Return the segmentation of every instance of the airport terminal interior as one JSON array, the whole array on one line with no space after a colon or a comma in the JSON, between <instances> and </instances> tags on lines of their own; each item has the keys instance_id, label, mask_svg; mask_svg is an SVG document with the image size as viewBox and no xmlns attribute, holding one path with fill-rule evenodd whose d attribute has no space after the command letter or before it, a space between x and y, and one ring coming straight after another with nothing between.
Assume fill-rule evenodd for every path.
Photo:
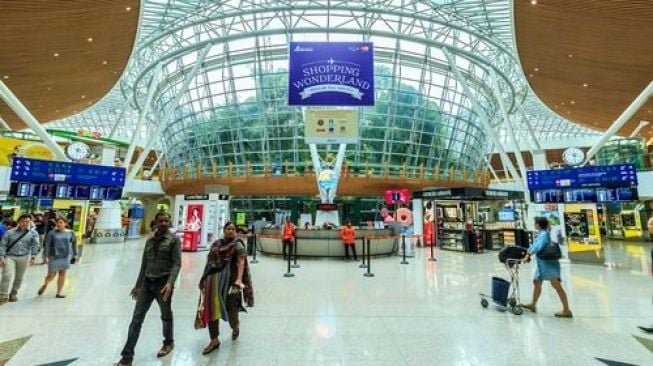
<instances>
[{"instance_id":1,"label":"airport terminal interior","mask_svg":"<svg viewBox=\"0 0 653 366\"><path fill-rule=\"evenodd\" d=\"M653 365L653 97L653 3L649 0L363 0L359 1L177 0L0 0L0 365L361 365Z\"/></svg>"}]
</instances>

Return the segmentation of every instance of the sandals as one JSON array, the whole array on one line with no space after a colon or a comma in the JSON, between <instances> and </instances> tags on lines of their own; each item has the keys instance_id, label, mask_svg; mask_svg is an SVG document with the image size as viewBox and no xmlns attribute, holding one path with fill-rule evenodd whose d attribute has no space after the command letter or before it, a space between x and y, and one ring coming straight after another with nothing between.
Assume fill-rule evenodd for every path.
<instances>
[{"instance_id":1,"label":"sandals","mask_svg":"<svg viewBox=\"0 0 653 366\"><path fill-rule=\"evenodd\" d=\"M220 342L217 338L216 340L211 340L211 342L206 346L202 352L203 355L207 355L208 354L219 348L220 344Z\"/></svg>"},{"instance_id":2,"label":"sandals","mask_svg":"<svg viewBox=\"0 0 653 366\"><path fill-rule=\"evenodd\" d=\"M558 318L572 318L573 316L572 312L570 311L566 312L558 312L553 315Z\"/></svg>"},{"instance_id":3,"label":"sandals","mask_svg":"<svg viewBox=\"0 0 653 366\"><path fill-rule=\"evenodd\" d=\"M534 313L536 313L536 306L532 304L523 304L520 306L524 309L526 309Z\"/></svg>"},{"instance_id":4,"label":"sandals","mask_svg":"<svg viewBox=\"0 0 653 366\"><path fill-rule=\"evenodd\" d=\"M158 359L159 358L164 357L170 353L174 348L174 343L169 343L171 344L164 344L157 354Z\"/></svg>"}]
</instances>

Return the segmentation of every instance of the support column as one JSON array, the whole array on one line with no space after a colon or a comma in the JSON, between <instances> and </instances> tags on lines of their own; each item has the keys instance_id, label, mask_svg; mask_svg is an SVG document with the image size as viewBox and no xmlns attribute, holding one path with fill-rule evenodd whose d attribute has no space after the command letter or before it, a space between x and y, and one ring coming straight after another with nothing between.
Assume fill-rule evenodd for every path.
<instances>
[{"instance_id":1,"label":"support column","mask_svg":"<svg viewBox=\"0 0 653 366\"><path fill-rule=\"evenodd\" d=\"M639 122L639 124L631 134L632 135L628 136L632 138L637 136L642 129L642 128L646 126L651 122L643 120Z\"/></svg>"},{"instance_id":2,"label":"support column","mask_svg":"<svg viewBox=\"0 0 653 366\"><path fill-rule=\"evenodd\" d=\"M492 166L490 160L486 157L488 156L484 156L484 159L490 171L493 176L497 181L498 182L500 182L500 178L498 176L496 172Z\"/></svg>"},{"instance_id":3,"label":"support column","mask_svg":"<svg viewBox=\"0 0 653 366\"><path fill-rule=\"evenodd\" d=\"M12 131L12 130L5 120L0 116L0 125L4 130L8 131Z\"/></svg>"},{"instance_id":4,"label":"support column","mask_svg":"<svg viewBox=\"0 0 653 366\"><path fill-rule=\"evenodd\" d=\"M536 148L535 150L541 152L542 148L533 129L527 116L523 109L522 105L518 104L517 109L521 115L527 127L527 129L532 140Z\"/></svg>"},{"instance_id":5,"label":"support column","mask_svg":"<svg viewBox=\"0 0 653 366\"><path fill-rule=\"evenodd\" d=\"M651 81L635 99L613 123L595 145L586 153L586 157L583 165L587 164L609 139L614 136L639 109L646 103L653 93L653 81Z\"/></svg>"},{"instance_id":6,"label":"support column","mask_svg":"<svg viewBox=\"0 0 653 366\"><path fill-rule=\"evenodd\" d=\"M108 136L109 140L113 138L124 115L129 107L130 99L128 97L117 119L112 127Z\"/></svg>"},{"instance_id":7,"label":"support column","mask_svg":"<svg viewBox=\"0 0 653 366\"><path fill-rule=\"evenodd\" d=\"M463 88L466 95L472 104L474 110L484 125L494 145L499 151L500 155L507 165L507 168L511 175L516 178L516 183L523 186L523 182L519 179L519 175L516 170L505 151L489 121L478 101L471 91L465 80L461 74L452 56L446 48L442 48L443 52L447 59L452 72L457 80Z\"/></svg>"},{"instance_id":8,"label":"support column","mask_svg":"<svg viewBox=\"0 0 653 366\"><path fill-rule=\"evenodd\" d=\"M39 136L52 152L56 160L69 161L63 150L45 130L39 122L20 101L2 81L0 81L0 98L4 100L5 102L26 124L30 128Z\"/></svg>"},{"instance_id":9,"label":"support column","mask_svg":"<svg viewBox=\"0 0 653 366\"><path fill-rule=\"evenodd\" d=\"M167 124L167 120L179 103L180 100L203 63L212 45L213 44L209 44L204 47L197 59L193 68L189 74L185 79L180 89L177 93L174 99L169 105L164 112L163 117L165 120L159 122L156 129L145 144L144 149L139 156L138 160L131 169L128 174L127 181L132 181L144 162L155 141L157 141L160 135Z\"/></svg>"}]
</instances>

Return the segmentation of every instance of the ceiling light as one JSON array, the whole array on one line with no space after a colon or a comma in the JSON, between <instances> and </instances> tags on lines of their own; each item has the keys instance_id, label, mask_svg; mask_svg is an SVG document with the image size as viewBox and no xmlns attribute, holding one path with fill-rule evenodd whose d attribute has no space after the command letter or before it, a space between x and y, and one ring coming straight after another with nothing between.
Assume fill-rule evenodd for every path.
<instances>
[{"instance_id":1,"label":"ceiling light","mask_svg":"<svg viewBox=\"0 0 653 366\"><path fill-rule=\"evenodd\" d=\"M529 2L533 5L537 5L538 1L537 3L537 0L532 0Z\"/></svg>"},{"instance_id":2,"label":"ceiling light","mask_svg":"<svg viewBox=\"0 0 653 366\"><path fill-rule=\"evenodd\" d=\"M564 106L566 104L564 102L560 102L562 103L560 104Z\"/></svg>"},{"instance_id":3,"label":"ceiling light","mask_svg":"<svg viewBox=\"0 0 653 366\"><path fill-rule=\"evenodd\" d=\"M58 110L55 110L55 113L60 113L60 110L56 109Z\"/></svg>"},{"instance_id":4,"label":"ceiling light","mask_svg":"<svg viewBox=\"0 0 653 366\"><path fill-rule=\"evenodd\" d=\"M85 99L87 97L85 95L81 95L81 99Z\"/></svg>"},{"instance_id":5,"label":"ceiling light","mask_svg":"<svg viewBox=\"0 0 653 366\"><path fill-rule=\"evenodd\" d=\"M573 54L568 54L568 58L573 58Z\"/></svg>"},{"instance_id":6,"label":"ceiling light","mask_svg":"<svg viewBox=\"0 0 653 366\"><path fill-rule=\"evenodd\" d=\"M103 60L102 63L104 65L108 64L107 63L107 60Z\"/></svg>"},{"instance_id":7,"label":"ceiling light","mask_svg":"<svg viewBox=\"0 0 653 366\"><path fill-rule=\"evenodd\" d=\"M586 88L588 87L588 84L587 83L583 83L582 86Z\"/></svg>"},{"instance_id":8,"label":"ceiling light","mask_svg":"<svg viewBox=\"0 0 653 366\"><path fill-rule=\"evenodd\" d=\"M56 52L52 55L55 57L59 57L60 54Z\"/></svg>"},{"instance_id":9,"label":"ceiling light","mask_svg":"<svg viewBox=\"0 0 653 366\"><path fill-rule=\"evenodd\" d=\"M130 8L129 6L125 8L126 11L130 11L131 10L131 6Z\"/></svg>"},{"instance_id":10,"label":"ceiling light","mask_svg":"<svg viewBox=\"0 0 653 366\"><path fill-rule=\"evenodd\" d=\"M52 87L47 87L47 90L50 91L52 90Z\"/></svg>"},{"instance_id":11,"label":"ceiling light","mask_svg":"<svg viewBox=\"0 0 653 366\"><path fill-rule=\"evenodd\" d=\"M539 70L538 66L537 68L536 66L534 69L535 72L538 72Z\"/></svg>"},{"instance_id":12,"label":"ceiling light","mask_svg":"<svg viewBox=\"0 0 653 366\"><path fill-rule=\"evenodd\" d=\"M9 75L3 75L3 79L6 79L4 80L9 79Z\"/></svg>"},{"instance_id":13,"label":"ceiling light","mask_svg":"<svg viewBox=\"0 0 653 366\"><path fill-rule=\"evenodd\" d=\"M533 74L529 74L529 77L533 77L535 75Z\"/></svg>"},{"instance_id":14,"label":"ceiling light","mask_svg":"<svg viewBox=\"0 0 653 366\"><path fill-rule=\"evenodd\" d=\"M93 42L93 38L92 37L88 37L90 38L87 38L88 43L89 42Z\"/></svg>"},{"instance_id":15,"label":"ceiling light","mask_svg":"<svg viewBox=\"0 0 653 366\"><path fill-rule=\"evenodd\" d=\"M572 100L569 102L573 105L576 103L574 102L576 101Z\"/></svg>"}]
</instances>

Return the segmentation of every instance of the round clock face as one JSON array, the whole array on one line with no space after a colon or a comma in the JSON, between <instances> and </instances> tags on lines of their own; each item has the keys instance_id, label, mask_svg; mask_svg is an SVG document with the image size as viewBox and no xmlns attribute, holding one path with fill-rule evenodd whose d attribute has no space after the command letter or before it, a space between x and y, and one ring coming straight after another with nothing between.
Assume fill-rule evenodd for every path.
<instances>
[{"instance_id":1,"label":"round clock face","mask_svg":"<svg viewBox=\"0 0 653 366\"><path fill-rule=\"evenodd\" d=\"M90 150L89 146L81 142L75 142L67 146L66 152L68 156L72 159L76 160L80 160L85 158L89 156Z\"/></svg>"},{"instance_id":2,"label":"round clock face","mask_svg":"<svg viewBox=\"0 0 653 366\"><path fill-rule=\"evenodd\" d=\"M583 151L577 148L569 148L564 151L562 157L565 163L574 166L582 164L585 158L585 155Z\"/></svg>"}]
</instances>

